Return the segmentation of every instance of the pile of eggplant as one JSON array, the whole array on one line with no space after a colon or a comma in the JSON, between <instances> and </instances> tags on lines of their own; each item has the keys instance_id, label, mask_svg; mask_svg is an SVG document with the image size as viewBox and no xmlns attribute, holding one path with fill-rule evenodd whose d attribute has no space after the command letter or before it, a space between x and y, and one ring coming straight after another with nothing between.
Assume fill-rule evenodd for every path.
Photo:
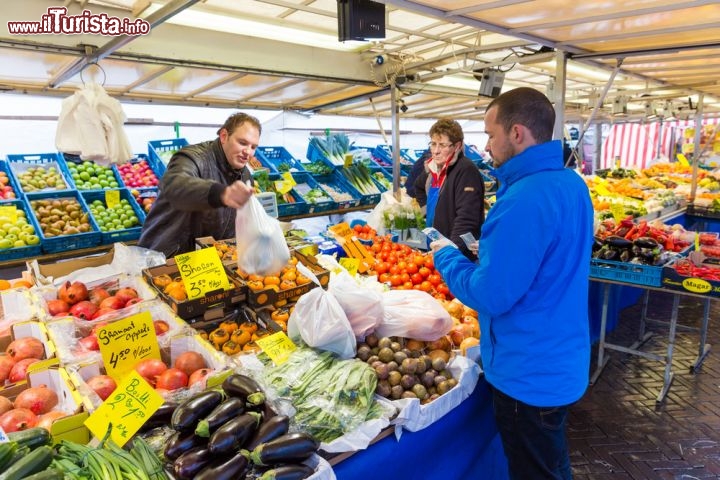
<instances>
[{"instance_id":1,"label":"pile of eggplant","mask_svg":"<svg viewBox=\"0 0 720 480\"><path fill-rule=\"evenodd\" d=\"M600 238L596 236L593 244L592 255L593 258L638 264L657 266L665 264L669 259L669 255L662 245L654 239L649 237L640 237L634 240L629 240L619 236L609 236L604 238Z\"/></svg>"},{"instance_id":2,"label":"pile of eggplant","mask_svg":"<svg viewBox=\"0 0 720 480\"><path fill-rule=\"evenodd\" d=\"M265 480L297 480L308 478L315 470L301 463L311 457L318 449L319 443L306 433L288 433L289 419L286 415L275 415L265 404L265 397L260 387L252 378L239 374L232 374L222 382L221 389L206 390L177 405L170 418L170 425L175 431L165 447L166 468L178 479L214 480L254 478Z\"/></svg>"}]
</instances>

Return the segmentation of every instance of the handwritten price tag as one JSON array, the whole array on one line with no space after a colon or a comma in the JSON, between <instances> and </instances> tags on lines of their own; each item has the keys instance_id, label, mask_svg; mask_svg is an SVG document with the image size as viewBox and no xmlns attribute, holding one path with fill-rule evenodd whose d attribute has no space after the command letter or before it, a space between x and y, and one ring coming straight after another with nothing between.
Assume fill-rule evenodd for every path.
<instances>
[{"instance_id":1,"label":"handwritten price tag","mask_svg":"<svg viewBox=\"0 0 720 480\"><path fill-rule=\"evenodd\" d=\"M107 373L118 382L141 360L149 358L161 359L157 338L150 312L142 312L130 317L114 322L99 329L97 335L99 347Z\"/></svg>"},{"instance_id":2,"label":"handwritten price tag","mask_svg":"<svg viewBox=\"0 0 720 480\"><path fill-rule=\"evenodd\" d=\"M17 207L13 205L8 206L0 206L0 219L6 220L8 222L14 224L17 220L18 215L17 214Z\"/></svg>"},{"instance_id":3,"label":"handwritten price tag","mask_svg":"<svg viewBox=\"0 0 720 480\"><path fill-rule=\"evenodd\" d=\"M105 202L108 208L113 209L120 205L120 190L105 190Z\"/></svg>"},{"instance_id":4,"label":"handwritten price tag","mask_svg":"<svg viewBox=\"0 0 720 480\"><path fill-rule=\"evenodd\" d=\"M349 240L354 236L354 232L346 222L343 222L336 225L329 227L328 230L334 235L336 239L340 240L341 239L345 239Z\"/></svg>"},{"instance_id":5,"label":"handwritten price tag","mask_svg":"<svg viewBox=\"0 0 720 480\"><path fill-rule=\"evenodd\" d=\"M274 181L276 191L281 194L287 193L297 184L292 176L291 172L285 172L281 174L282 180Z\"/></svg>"},{"instance_id":6,"label":"handwritten price tag","mask_svg":"<svg viewBox=\"0 0 720 480\"><path fill-rule=\"evenodd\" d=\"M187 292L188 299L195 299L203 296L208 292L220 289L226 290L231 287L226 273L224 269L216 248L213 246L207 248L180 255L174 257Z\"/></svg>"},{"instance_id":7,"label":"handwritten price tag","mask_svg":"<svg viewBox=\"0 0 720 480\"><path fill-rule=\"evenodd\" d=\"M296 348L295 344L290 340L284 332L281 331L255 341L260 347L270 358L276 365L280 365L286 361L290 355Z\"/></svg>"},{"instance_id":8,"label":"handwritten price tag","mask_svg":"<svg viewBox=\"0 0 720 480\"><path fill-rule=\"evenodd\" d=\"M356 258L345 257L341 257L339 260L340 265L346 269L350 274L354 276L357 272L360 264L360 260Z\"/></svg>"},{"instance_id":9,"label":"handwritten price tag","mask_svg":"<svg viewBox=\"0 0 720 480\"><path fill-rule=\"evenodd\" d=\"M133 371L126 377L100 407L87 418L84 423L94 436L98 438L103 438L107 432L108 428L112 428L110 436L113 442L122 447L164 402L163 397L154 390L137 372Z\"/></svg>"}]
</instances>

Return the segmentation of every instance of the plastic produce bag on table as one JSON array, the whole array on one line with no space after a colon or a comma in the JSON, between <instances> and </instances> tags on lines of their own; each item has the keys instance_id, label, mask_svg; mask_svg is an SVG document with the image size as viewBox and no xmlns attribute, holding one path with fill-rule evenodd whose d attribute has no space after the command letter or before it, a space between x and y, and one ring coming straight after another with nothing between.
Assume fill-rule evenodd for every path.
<instances>
[{"instance_id":1,"label":"plastic produce bag on table","mask_svg":"<svg viewBox=\"0 0 720 480\"><path fill-rule=\"evenodd\" d=\"M435 298L425 292L417 290L391 290L382 294L383 298L384 315L383 320L378 326L376 330L377 337L389 337L396 336L426 341L433 341L448 333L453 325L452 317Z\"/></svg>"},{"instance_id":2,"label":"plastic produce bag on table","mask_svg":"<svg viewBox=\"0 0 720 480\"><path fill-rule=\"evenodd\" d=\"M241 208L237 209L235 226L236 230L237 262L239 269L248 274L269 275L279 272L286 265L290 258L290 254L281 225L278 220L269 216L255 196L252 196Z\"/></svg>"},{"instance_id":3,"label":"plastic produce bag on table","mask_svg":"<svg viewBox=\"0 0 720 480\"><path fill-rule=\"evenodd\" d=\"M299 261L296 268L300 273L313 281L318 287L301 296L288 320L288 335L292 338L302 338L305 344L312 347L333 352L343 359L354 358L356 351L356 342L353 330L343 309L335 297L324 290L316 276Z\"/></svg>"},{"instance_id":4,"label":"plastic produce bag on table","mask_svg":"<svg viewBox=\"0 0 720 480\"><path fill-rule=\"evenodd\" d=\"M345 313L356 338L363 340L368 334L374 332L377 326L383 319L383 311L382 295L379 291L362 287L346 270L342 269L337 272L331 271L328 287L328 291L335 297Z\"/></svg>"}]
</instances>

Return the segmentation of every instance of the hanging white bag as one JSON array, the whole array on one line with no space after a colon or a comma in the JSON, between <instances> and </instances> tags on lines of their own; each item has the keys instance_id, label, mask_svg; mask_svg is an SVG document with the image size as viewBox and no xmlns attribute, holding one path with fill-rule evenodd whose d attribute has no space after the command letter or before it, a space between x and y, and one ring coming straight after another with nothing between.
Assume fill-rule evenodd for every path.
<instances>
[{"instance_id":1,"label":"hanging white bag","mask_svg":"<svg viewBox=\"0 0 720 480\"><path fill-rule=\"evenodd\" d=\"M237 265L244 272L248 274L254 274L266 276L278 273L286 265L290 258L290 254L281 225L278 220L269 216L254 195L236 212L236 231Z\"/></svg>"},{"instance_id":2,"label":"hanging white bag","mask_svg":"<svg viewBox=\"0 0 720 480\"><path fill-rule=\"evenodd\" d=\"M296 265L298 271L315 283L317 287L301 296L288 320L288 337L293 338L301 338L308 346L336 353L342 359L354 358L356 351L356 340L351 326L343 309L333 295L323 290L318 279L309 269L300 262Z\"/></svg>"}]
</instances>

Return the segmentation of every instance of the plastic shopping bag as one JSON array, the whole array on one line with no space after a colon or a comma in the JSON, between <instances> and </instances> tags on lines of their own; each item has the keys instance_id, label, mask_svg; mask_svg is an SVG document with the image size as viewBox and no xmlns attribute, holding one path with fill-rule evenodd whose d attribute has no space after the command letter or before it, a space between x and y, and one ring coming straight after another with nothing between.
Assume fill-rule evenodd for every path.
<instances>
[{"instance_id":1,"label":"plastic shopping bag","mask_svg":"<svg viewBox=\"0 0 720 480\"><path fill-rule=\"evenodd\" d=\"M453 325L452 318L439 302L426 292L415 290L391 290L383 294L384 319L376 329L376 334L380 337L398 336L426 341L433 341L448 333Z\"/></svg>"},{"instance_id":2,"label":"plastic shopping bag","mask_svg":"<svg viewBox=\"0 0 720 480\"><path fill-rule=\"evenodd\" d=\"M236 219L237 264L241 271L250 274L256 274L265 276L277 273L286 265L290 258L290 253L286 243L282 229L278 220L269 216L254 195L241 208L237 210Z\"/></svg>"},{"instance_id":3,"label":"plastic shopping bag","mask_svg":"<svg viewBox=\"0 0 720 480\"><path fill-rule=\"evenodd\" d=\"M329 281L328 290L337 300L344 311L356 337L363 340L367 334L372 333L383 318L383 312L382 296L380 292L361 287L347 271L343 270L337 273L333 272Z\"/></svg>"},{"instance_id":4,"label":"plastic shopping bag","mask_svg":"<svg viewBox=\"0 0 720 480\"><path fill-rule=\"evenodd\" d=\"M316 283L317 287L300 297L288 321L288 335L292 338L301 338L309 346L336 353L343 359L354 358L356 351L356 340L351 326L343 309L333 295L323 290L317 278L309 269L299 262L296 267L300 273Z\"/></svg>"}]
</instances>

